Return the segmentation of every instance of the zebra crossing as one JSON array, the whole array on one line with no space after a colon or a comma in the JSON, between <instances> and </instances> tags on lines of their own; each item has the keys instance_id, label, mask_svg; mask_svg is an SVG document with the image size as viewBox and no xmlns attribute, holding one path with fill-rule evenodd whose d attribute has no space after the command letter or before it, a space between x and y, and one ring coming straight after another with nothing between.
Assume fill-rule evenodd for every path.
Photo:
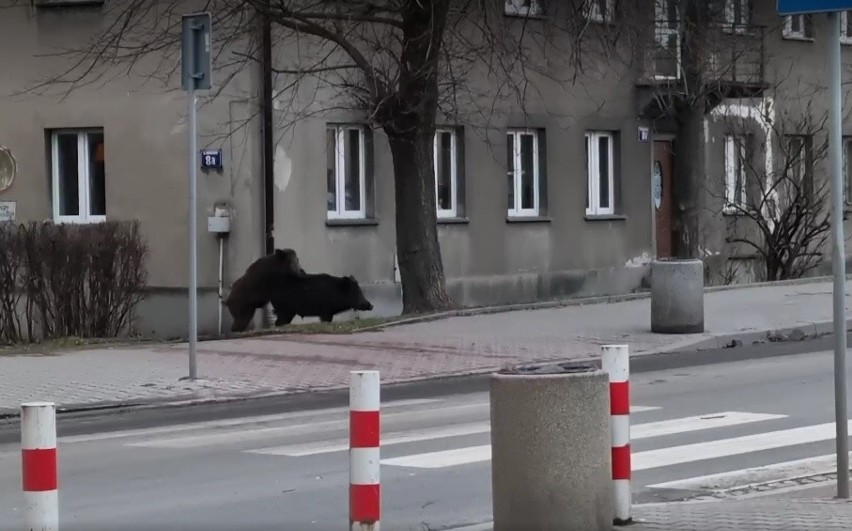
<instances>
[{"instance_id":1,"label":"zebra crossing","mask_svg":"<svg viewBox=\"0 0 852 531\"><path fill-rule=\"evenodd\" d=\"M631 409L632 468L634 472L634 490L669 489L673 490L725 492L771 483L785 482L833 472L836 460L826 445L835 439L834 422L804 422L781 412L717 411L711 407L698 414L669 416L668 405L635 405ZM259 417L202 422L190 424L58 438L60 446L109 441L131 451L161 452L221 452L239 454L245 458L279 459L284 467L288 460L344 459L348 450L348 407L314 411L299 411ZM382 467L390 473L401 472L443 473L465 466L480 466L470 472L488 474L487 465L491 458L488 394L479 394L466 397L402 400L382 404Z\"/></svg>"}]
</instances>

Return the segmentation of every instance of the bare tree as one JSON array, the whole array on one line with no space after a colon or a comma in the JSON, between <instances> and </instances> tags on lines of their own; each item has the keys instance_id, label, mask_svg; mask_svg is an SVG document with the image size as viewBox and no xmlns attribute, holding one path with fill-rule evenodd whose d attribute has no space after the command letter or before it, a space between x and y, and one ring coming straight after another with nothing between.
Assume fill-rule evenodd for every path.
<instances>
[{"instance_id":1,"label":"bare tree","mask_svg":"<svg viewBox=\"0 0 852 531\"><path fill-rule=\"evenodd\" d=\"M654 0L654 19L646 42L650 43L643 63L644 113L648 119L671 120L676 130L675 153L675 179L673 183L674 209L675 254L684 257L702 257L702 242L706 162L704 152L706 142L704 125L706 116L721 102L729 98L757 97L765 90L764 75L764 39L766 28L752 23L751 2L734 0ZM638 24L645 26L644 20L638 20Z\"/></svg>"},{"instance_id":2,"label":"bare tree","mask_svg":"<svg viewBox=\"0 0 852 531\"><path fill-rule=\"evenodd\" d=\"M798 278L806 275L822 263L830 228L829 181L816 171L828 154L827 113L814 107L814 93L782 101L793 104L785 105L773 96L754 103L749 114L727 114L721 119L728 133L725 144L726 166L719 188L724 190L723 194L713 194L725 217L731 220L726 241L736 249L743 248L756 254L764 267L765 279L771 281Z\"/></svg>"},{"instance_id":3,"label":"bare tree","mask_svg":"<svg viewBox=\"0 0 852 531\"><path fill-rule=\"evenodd\" d=\"M339 109L360 110L371 127L384 130L388 137L394 170L397 250L403 290L403 313L438 311L455 305L448 293L437 235L433 145L436 117L457 118L465 113L493 113L500 101L515 100L520 108L539 79L569 84L583 71L583 59L593 51L603 57L619 57L618 50L631 50L627 33L607 27L593 31L589 27L588 12L599 0L516 0L512 3L521 15L540 5L547 18L504 18L505 0L211 0L192 2L185 0L113 0L106 9L107 23L84 47L57 52L68 59L68 69L26 90L46 90L58 87L68 91L136 71L167 83L179 71L180 17L187 12L205 10L212 14L215 34L215 67L221 80L212 97L222 93L230 81L270 51L262 42L270 39L275 49L293 52L274 57L275 99L286 104L293 121Z\"/></svg>"}]
</instances>

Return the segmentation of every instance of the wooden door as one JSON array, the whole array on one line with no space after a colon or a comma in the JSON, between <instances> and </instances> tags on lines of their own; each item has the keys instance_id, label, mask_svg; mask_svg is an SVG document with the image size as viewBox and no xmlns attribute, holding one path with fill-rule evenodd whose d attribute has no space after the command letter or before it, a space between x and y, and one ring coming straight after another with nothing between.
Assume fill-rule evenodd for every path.
<instances>
[{"instance_id":1,"label":"wooden door","mask_svg":"<svg viewBox=\"0 0 852 531\"><path fill-rule=\"evenodd\" d=\"M672 257L672 212L673 208L672 193L672 184L674 163L673 156L673 147L671 141L654 141L654 157L652 169L652 185L653 203L655 211L656 229L656 253L658 258Z\"/></svg>"}]
</instances>

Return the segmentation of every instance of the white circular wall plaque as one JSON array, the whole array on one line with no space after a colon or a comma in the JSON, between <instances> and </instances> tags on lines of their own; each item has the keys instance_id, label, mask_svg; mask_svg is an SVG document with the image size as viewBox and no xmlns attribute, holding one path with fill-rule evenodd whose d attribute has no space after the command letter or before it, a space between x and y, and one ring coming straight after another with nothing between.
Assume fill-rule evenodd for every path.
<instances>
[{"instance_id":1,"label":"white circular wall plaque","mask_svg":"<svg viewBox=\"0 0 852 531\"><path fill-rule=\"evenodd\" d=\"M10 150L6 147L0 146L0 193L1 193L8 189L12 184L16 176L17 168L16 161Z\"/></svg>"},{"instance_id":2,"label":"white circular wall plaque","mask_svg":"<svg viewBox=\"0 0 852 531\"><path fill-rule=\"evenodd\" d=\"M663 178L661 165L659 161L655 161L652 177L652 191L655 207L657 210L661 207L663 188Z\"/></svg>"}]
</instances>

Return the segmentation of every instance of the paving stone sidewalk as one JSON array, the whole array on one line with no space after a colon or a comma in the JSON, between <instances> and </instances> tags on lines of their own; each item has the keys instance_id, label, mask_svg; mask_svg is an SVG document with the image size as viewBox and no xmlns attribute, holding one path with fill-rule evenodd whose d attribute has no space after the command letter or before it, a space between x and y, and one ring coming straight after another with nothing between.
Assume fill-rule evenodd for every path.
<instances>
[{"instance_id":1,"label":"paving stone sidewalk","mask_svg":"<svg viewBox=\"0 0 852 531\"><path fill-rule=\"evenodd\" d=\"M0 355L0 413L15 413L22 401L51 400L66 408L97 406L119 403L177 402L224 399L335 388L348 385L349 370L379 369L384 383L493 371L509 363L551 361L597 357L603 343L629 343L632 355L717 347L736 337L746 342L767 337L767 331L799 329L797 334L831 330L831 281L792 283L711 292L705 297L706 333L675 336L650 333L650 299L465 316L391 327L381 331L342 335L289 334L199 342L197 382L181 380L188 375L188 350L186 344L88 348L54 355Z\"/></svg>"},{"instance_id":2,"label":"paving stone sidewalk","mask_svg":"<svg viewBox=\"0 0 852 531\"><path fill-rule=\"evenodd\" d=\"M847 530L852 529L852 502L845 500L821 499L797 499L791 500L762 499L754 500L690 503L671 503L655 505L638 505L634 507L634 525L614 528L618 530L655 531L659 530L698 531L806 531Z\"/></svg>"}]
</instances>

